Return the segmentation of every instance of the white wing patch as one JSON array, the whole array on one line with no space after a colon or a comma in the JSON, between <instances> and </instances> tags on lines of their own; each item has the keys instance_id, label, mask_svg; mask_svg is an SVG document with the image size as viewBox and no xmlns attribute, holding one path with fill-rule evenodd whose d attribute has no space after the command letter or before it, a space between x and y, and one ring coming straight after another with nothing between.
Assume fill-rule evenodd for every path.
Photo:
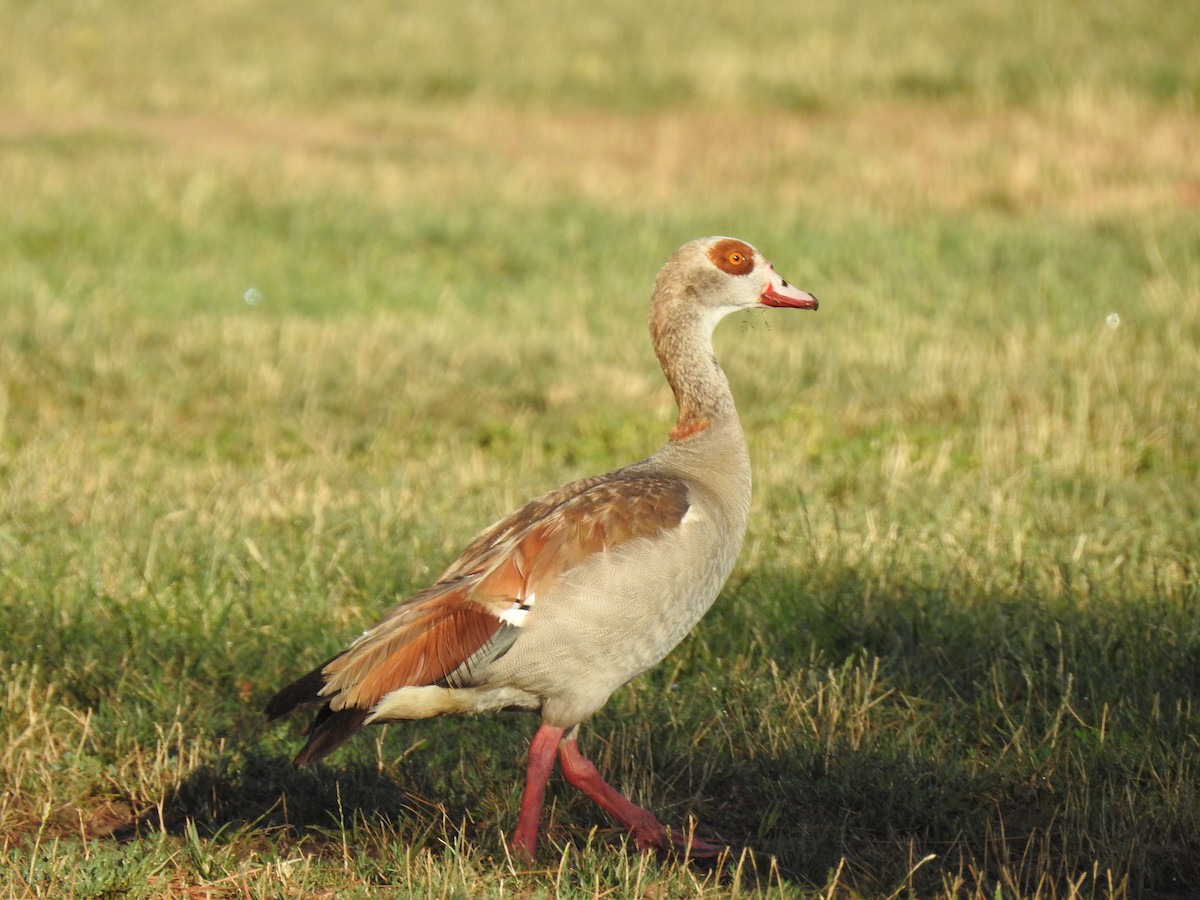
<instances>
[{"instance_id":1,"label":"white wing patch","mask_svg":"<svg viewBox=\"0 0 1200 900\"><path fill-rule=\"evenodd\" d=\"M690 523L703 522L709 519L704 513L696 504L691 504L680 521L680 527L686 526Z\"/></svg>"},{"instance_id":2,"label":"white wing patch","mask_svg":"<svg viewBox=\"0 0 1200 900\"><path fill-rule=\"evenodd\" d=\"M530 593L521 601L515 601L513 606L505 610L498 615L499 621L518 627L522 627L536 599L535 594Z\"/></svg>"},{"instance_id":3,"label":"white wing patch","mask_svg":"<svg viewBox=\"0 0 1200 900\"><path fill-rule=\"evenodd\" d=\"M515 606L500 613L498 617L500 621L518 627L522 627L529 612L527 608Z\"/></svg>"}]
</instances>

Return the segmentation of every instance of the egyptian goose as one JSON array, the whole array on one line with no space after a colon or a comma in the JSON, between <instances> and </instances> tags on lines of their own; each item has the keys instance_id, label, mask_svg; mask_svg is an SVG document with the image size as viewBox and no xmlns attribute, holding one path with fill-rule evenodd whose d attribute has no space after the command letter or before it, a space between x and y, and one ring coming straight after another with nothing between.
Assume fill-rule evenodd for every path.
<instances>
[{"instance_id":1,"label":"egyptian goose","mask_svg":"<svg viewBox=\"0 0 1200 900\"><path fill-rule=\"evenodd\" d=\"M719 848L669 832L656 818L611 787L581 753L576 740L580 723L600 709L615 690L664 658L706 612L722 588L739 552L749 512L751 480L748 452L727 381L713 354L712 333L718 321L731 312L756 307L818 308L816 298L786 283L751 245L730 237L710 237L686 243L671 256L656 279L649 324L656 353L680 409L668 443L652 456L610 473L576 481L535 499L483 531L433 584L398 605L344 650L274 695L265 710L271 720L303 704L322 704L294 763L299 767L324 757L369 723L511 709L540 710L541 722L528 753L526 785L511 846L530 857L534 854L545 790L557 753L565 778L626 827L638 849L678 847L693 856L710 855Z\"/></svg>"}]
</instances>

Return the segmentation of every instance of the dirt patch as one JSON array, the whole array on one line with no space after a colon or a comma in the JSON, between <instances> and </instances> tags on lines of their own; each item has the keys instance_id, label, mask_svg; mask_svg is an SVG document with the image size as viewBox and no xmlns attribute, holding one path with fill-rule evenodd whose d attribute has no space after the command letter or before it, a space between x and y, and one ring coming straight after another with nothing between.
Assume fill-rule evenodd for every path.
<instances>
[{"instance_id":1,"label":"dirt patch","mask_svg":"<svg viewBox=\"0 0 1200 900\"><path fill-rule=\"evenodd\" d=\"M994 208L1015 213L1048 209L1084 216L1195 209L1200 203L1200 122L1196 116L1080 97L1049 110L979 110L913 103L870 104L835 112L789 114L686 111L634 115L605 112L518 112L487 106L407 110L369 123L346 117L241 117L215 114L173 115L130 114L33 117L26 114L0 114L0 139L10 145L38 137L121 133L152 141L176 157L237 167L268 161L294 180L368 179L374 193L403 195L415 191L495 191L518 196L576 194L601 202L650 207L706 195L768 199L794 207L859 205L901 214L926 209Z\"/></svg>"}]
</instances>

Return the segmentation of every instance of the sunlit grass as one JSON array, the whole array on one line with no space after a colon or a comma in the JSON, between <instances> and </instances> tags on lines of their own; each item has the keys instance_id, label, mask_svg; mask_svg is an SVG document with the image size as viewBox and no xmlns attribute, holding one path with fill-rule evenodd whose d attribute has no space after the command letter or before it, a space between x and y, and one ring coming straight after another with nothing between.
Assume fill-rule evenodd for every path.
<instances>
[{"instance_id":1,"label":"sunlit grass","mask_svg":"<svg viewBox=\"0 0 1200 900\"><path fill-rule=\"evenodd\" d=\"M0 415L0 894L45 896L320 895L781 896L1120 896L1183 890L1200 879L1197 811L1200 284L1197 36L1191 6L1117 3L1072 7L978 3L866 7L559 8L456 5L165 8L150 16L134 6L0 6ZM370 732L311 773L288 768L298 728L263 726L262 700L442 568L479 527L539 490L643 456L662 441L674 413L645 336L646 302L656 269L677 244L704 233L733 233L758 243L787 278L822 297L816 316L752 315L723 324L716 341L749 435L757 490L744 552L724 599L664 665L617 694L581 739L613 782L671 822L737 848L715 871L626 852L603 815L555 782L542 855L532 868L508 857L529 718L408 723Z\"/></svg>"}]
</instances>

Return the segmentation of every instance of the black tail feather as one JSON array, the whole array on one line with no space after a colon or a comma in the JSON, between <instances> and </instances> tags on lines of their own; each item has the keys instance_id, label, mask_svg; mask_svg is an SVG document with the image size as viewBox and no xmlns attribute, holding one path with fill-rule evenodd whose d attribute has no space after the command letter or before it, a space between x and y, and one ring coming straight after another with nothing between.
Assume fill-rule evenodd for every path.
<instances>
[{"instance_id":1,"label":"black tail feather","mask_svg":"<svg viewBox=\"0 0 1200 900\"><path fill-rule=\"evenodd\" d=\"M324 685L324 676L321 669L317 669L283 688L273 696L266 706L264 711L269 721L273 720L300 706L316 702L322 699L319 692Z\"/></svg>"},{"instance_id":2,"label":"black tail feather","mask_svg":"<svg viewBox=\"0 0 1200 900\"><path fill-rule=\"evenodd\" d=\"M362 728L370 710L351 708L333 711L321 691L325 685L325 669L336 656L280 690L270 699L264 710L268 720L273 720L301 706L319 702L323 703L307 732L308 741L293 760L294 766L301 767L320 759L339 747Z\"/></svg>"},{"instance_id":3,"label":"black tail feather","mask_svg":"<svg viewBox=\"0 0 1200 900\"><path fill-rule=\"evenodd\" d=\"M324 670L337 656L327 660L310 672L281 689L270 699L264 710L268 720L273 720L300 706L325 700L320 693L325 684Z\"/></svg>"},{"instance_id":4,"label":"black tail feather","mask_svg":"<svg viewBox=\"0 0 1200 900\"><path fill-rule=\"evenodd\" d=\"M293 766L303 767L322 758L342 745L361 729L370 711L358 708L345 709L334 712L327 705L319 711L310 728L308 741L293 760Z\"/></svg>"}]
</instances>

